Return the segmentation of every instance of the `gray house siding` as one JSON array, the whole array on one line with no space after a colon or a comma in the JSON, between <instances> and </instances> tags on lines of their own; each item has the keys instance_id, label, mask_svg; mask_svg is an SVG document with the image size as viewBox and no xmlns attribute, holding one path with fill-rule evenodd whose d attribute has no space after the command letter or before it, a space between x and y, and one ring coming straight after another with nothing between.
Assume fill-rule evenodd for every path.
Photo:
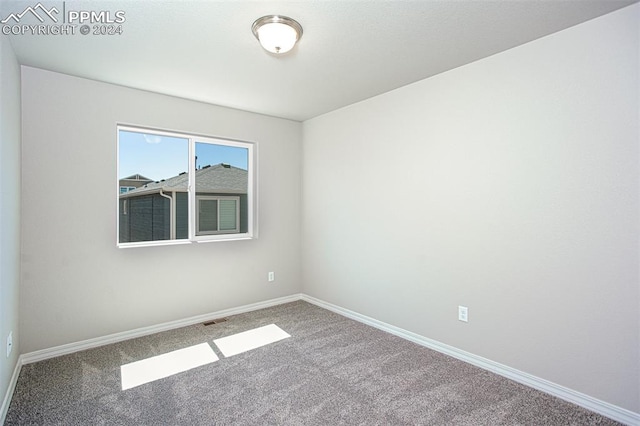
<instances>
[{"instance_id":1,"label":"gray house siding","mask_svg":"<svg viewBox=\"0 0 640 426\"><path fill-rule=\"evenodd\" d=\"M170 205L169 200L157 194L153 194L133 198L121 199L119 211L120 221L120 243L131 242L166 240L170 239ZM124 203L127 202L126 211Z\"/></svg>"},{"instance_id":2,"label":"gray house siding","mask_svg":"<svg viewBox=\"0 0 640 426\"><path fill-rule=\"evenodd\" d=\"M175 226L175 239L188 239L189 212L187 187L189 177L187 173L181 173L173 177L159 181L150 182L132 190L120 193L119 208L119 243L167 240L171 239L171 228L173 219ZM239 197L239 208L238 227L229 232L247 233L249 229L248 211L249 203L247 194L248 180L248 171L222 163L211 166L206 166L196 171L196 184L197 196ZM175 206L171 201L166 197L174 197ZM174 208L175 218L172 218L171 208ZM210 233L211 229L202 233Z\"/></svg>"},{"instance_id":3,"label":"gray house siding","mask_svg":"<svg viewBox=\"0 0 640 426\"><path fill-rule=\"evenodd\" d=\"M170 200L157 194L151 194L135 197L124 198L119 200L119 218L120 222L119 235L119 243L165 240L170 239ZM176 195L176 239L188 239L188 194L179 191ZM237 194L240 198L240 233L248 233L248 200L246 194ZM219 196L230 195L219 193L198 193L198 195ZM124 204L127 203L126 214Z\"/></svg>"},{"instance_id":4,"label":"gray house siding","mask_svg":"<svg viewBox=\"0 0 640 426\"><path fill-rule=\"evenodd\" d=\"M185 192L177 192L176 195L176 239L188 239L188 194Z\"/></svg>"},{"instance_id":5,"label":"gray house siding","mask_svg":"<svg viewBox=\"0 0 640 426\"><path fill-rule=\"evenodd\" d=\"M240 194L240 233L248 233L248 198L247 194Z\"/></svg>"}]
</instances>

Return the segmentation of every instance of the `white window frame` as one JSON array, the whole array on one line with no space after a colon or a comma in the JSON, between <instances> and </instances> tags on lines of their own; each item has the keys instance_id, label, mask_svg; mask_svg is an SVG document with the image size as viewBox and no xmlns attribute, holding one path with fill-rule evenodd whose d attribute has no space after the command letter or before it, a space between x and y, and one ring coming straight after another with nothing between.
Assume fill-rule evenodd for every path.
<instances>
[{"instance_id":1,"label":"white window frame","mask_svg":"<svg viewBox=\"0 0 640 426\"><path fill-rule=\"evenodd\" d=\"M119 238L119 231L120 227L119 218L119 198L116 199L116 244L120 248L158 246L223 241L244 240L257 239L258 235L257 220L257 143L213 137L204 135L123 124L117 124L116 134L117 138L116 157L117 171L119 171L119 163L120 131L131 132L188 139L188 147L189 166L188 175L188 238L138 242L132 242L120 243ZM197 198L208 197L204 195L197 196L195 191L196 185L195 178L196 174L195 143L206 143L243 148L247 150L248 155L247 164L248 171L247 194L247 232L198 235L197 228ZM238 204L236 225L240 227L240 197L231 195L230 198L236 198ZM119 181L117 181L117 196L121 196ZM214 196L214 198L224 199L228 196ZM175 209L175 199L171 210Z\"/></svg>"}]
</instances>

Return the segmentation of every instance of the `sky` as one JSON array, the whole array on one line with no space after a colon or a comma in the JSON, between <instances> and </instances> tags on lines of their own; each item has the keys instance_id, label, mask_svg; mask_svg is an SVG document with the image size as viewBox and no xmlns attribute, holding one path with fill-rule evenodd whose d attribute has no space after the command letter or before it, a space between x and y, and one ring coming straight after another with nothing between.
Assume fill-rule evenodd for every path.
<instances>
[{"instance_id":1,"label":"sky","mask_svg":"<svg viewBox=\"0 0 640 426\"><path fill-rule=\"evenodd\" d=\"M119 130L119 163L118 178L121 179L132 175L139 174L155 181L169 178L188 171L188 139ZM196 168L222 163L229 164L247 170L248 166L248 152L247 148L234 147L198 142L196 138Z\"/></svg>"}]
</instances>

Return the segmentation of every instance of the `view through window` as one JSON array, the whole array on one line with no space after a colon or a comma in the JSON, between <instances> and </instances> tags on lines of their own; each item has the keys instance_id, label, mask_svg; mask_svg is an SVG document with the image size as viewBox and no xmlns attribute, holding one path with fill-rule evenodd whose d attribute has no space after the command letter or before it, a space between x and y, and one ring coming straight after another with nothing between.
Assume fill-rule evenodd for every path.
<instances>
[{"instance_id":1,"label":"view through window","mask_svg":"<svg viewBox=\"0 0 640 426\"><path fill-rule=\"evenodd\" d=\"M120 126L118 132L118 245L144 245L186 241L198 241L245 238L253 237L253 144L214 138Z\"/></svg>"}]
</instances>

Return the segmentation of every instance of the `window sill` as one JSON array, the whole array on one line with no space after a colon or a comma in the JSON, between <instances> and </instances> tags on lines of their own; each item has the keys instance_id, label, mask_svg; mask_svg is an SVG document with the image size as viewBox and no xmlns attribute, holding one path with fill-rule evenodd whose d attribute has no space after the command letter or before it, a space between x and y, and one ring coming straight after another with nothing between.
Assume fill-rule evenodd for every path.
<instances>
[{"instance_id":1,"label":"window sill","mask_svg":"<svg viewBox=\"0 0 640 426\"><path fill-rule=\"evenodd\" d=\"M237 234L232 236L226 237L219 238L221 237L215 238L204 238L198 237L191 242L200 243L220 242L223 241L233 241L252 240L257 238L250 236L247 234Z\"/></svg>"},{"instance_id":2,"label":"window sill","mask_svg":"<svg viewBox=\"0 0 640 426\"><path fill-rule=\"evenodd\" d=\"M196 237L192 240L170 240L150 241L127 243L117 243L117 247L121 249L125 249L141 247L149 247L162 246L181 245L198 243L206 243L228 241L233 241L252 240L257 238L246 233L244 234L237 234L219 235L215 237L208 236Z\"/></svg>"}]
</instances>

